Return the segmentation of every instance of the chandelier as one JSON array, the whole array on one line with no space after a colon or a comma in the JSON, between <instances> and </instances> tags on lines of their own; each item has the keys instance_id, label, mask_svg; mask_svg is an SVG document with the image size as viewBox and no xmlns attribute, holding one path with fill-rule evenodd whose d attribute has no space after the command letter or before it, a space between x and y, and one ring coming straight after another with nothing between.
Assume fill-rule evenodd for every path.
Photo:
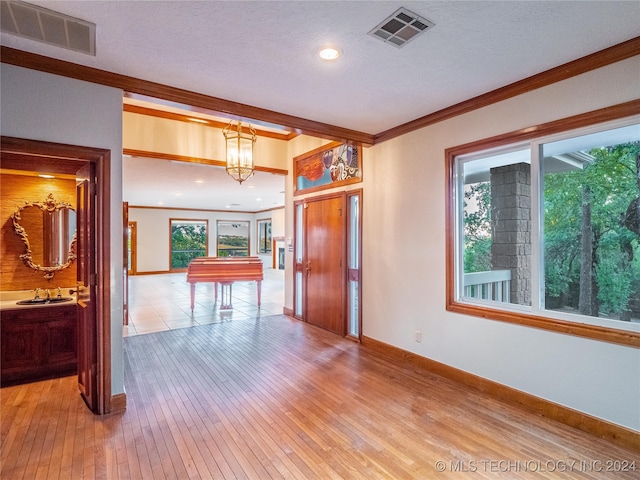
<instances>
[{"instance_id":1,"label":"chandelier","mask_svg":"<svg viewBox=\"0 0 640 480\"><path fill-rule=\"evenodd\" d=\"M235 125L233 121L222 131L226 141L226 170L229 175L240 183L240 184L254 173L253 149L256 139L256 134L254 129L249 125L248 131L243 132L242 124L239 120Z\"/></svg>"}]
</instances>

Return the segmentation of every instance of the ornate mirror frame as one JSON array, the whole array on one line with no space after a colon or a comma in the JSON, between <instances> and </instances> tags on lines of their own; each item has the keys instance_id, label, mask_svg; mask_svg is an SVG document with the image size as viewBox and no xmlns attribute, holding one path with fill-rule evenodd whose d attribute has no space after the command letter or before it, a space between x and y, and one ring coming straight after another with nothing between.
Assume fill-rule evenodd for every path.
<instances>
[{"instance_id":1,"label":"ornate mirror frame","mask_svg":"<svg viewBox=\"0 0 640 480\"><path fill-rule=\"evenodd\" d=\"M20 237L26 248L26 252L19 255L20 258L27 267L37 271L44 272L45 279L50 280L53 278L55 273L69 267L77 258L76 254L74 253L76 241L76 233L74 233L70 243L65 262L55 266L46 266L35 264L33 260L31 247L26 230L20 223L22 211L26 208L31 207L39 208L43 213L48 212L53 213L59 210L64 209L75 210L71 204L64 202L59 202L55 200L51 192L47 197L44 202L26 202L23 206L18 208L11 216L15 232Z\"/></svg>"}]
</instances>

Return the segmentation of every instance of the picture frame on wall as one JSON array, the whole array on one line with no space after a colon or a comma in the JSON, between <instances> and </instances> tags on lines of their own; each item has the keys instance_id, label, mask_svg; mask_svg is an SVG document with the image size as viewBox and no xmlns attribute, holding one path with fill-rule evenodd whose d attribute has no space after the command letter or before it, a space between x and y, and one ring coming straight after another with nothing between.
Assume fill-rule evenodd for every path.
<instances>
[{"instance_id":1,"label":"picture frame on wall","mask_svg":"<svg viewBox=\"0 0 640 480\"><path fill-rule=\"evenodd\" d=\"M360 182L362 181L362 163L361 146L347 143L334 142L294 158L294 195L312 192Z\"/></svg>"}]
</instances>

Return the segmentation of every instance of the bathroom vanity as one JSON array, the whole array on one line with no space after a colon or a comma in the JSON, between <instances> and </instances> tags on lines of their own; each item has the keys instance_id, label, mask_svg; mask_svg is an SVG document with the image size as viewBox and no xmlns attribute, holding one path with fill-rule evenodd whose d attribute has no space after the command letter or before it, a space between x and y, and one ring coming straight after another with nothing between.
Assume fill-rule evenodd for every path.
<instances>
[{"instance_id":1,"label":"bathroom vanity","mask_svg":"<svg viewBox=\"0 0 640 480\"><path fill-rule=\"evenodd\" d=\"M18 305L16 301L3 299L2 303L0 328L1 336L1 373L0 384L4 386L69 375L77 374L77 307L75 301L29 305Z\"/></svg>"}]
</instances>

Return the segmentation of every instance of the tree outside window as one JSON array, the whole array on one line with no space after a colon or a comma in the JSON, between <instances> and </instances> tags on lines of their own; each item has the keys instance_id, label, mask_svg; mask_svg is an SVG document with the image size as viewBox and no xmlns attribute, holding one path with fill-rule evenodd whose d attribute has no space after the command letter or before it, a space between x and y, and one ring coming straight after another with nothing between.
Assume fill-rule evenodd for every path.
<instances>
[{"instance_id":1,"label":"tree outside window","mask_svg":"<svg viewBox=\"0 0 640 480\"><path fill-rule=\"evenodd\" d=\"M198 257L207 256L207 220L190 220L170 219L171 231L171 270L179 270L186 269L190 261Z\"/></svg>"}]
</instances>

